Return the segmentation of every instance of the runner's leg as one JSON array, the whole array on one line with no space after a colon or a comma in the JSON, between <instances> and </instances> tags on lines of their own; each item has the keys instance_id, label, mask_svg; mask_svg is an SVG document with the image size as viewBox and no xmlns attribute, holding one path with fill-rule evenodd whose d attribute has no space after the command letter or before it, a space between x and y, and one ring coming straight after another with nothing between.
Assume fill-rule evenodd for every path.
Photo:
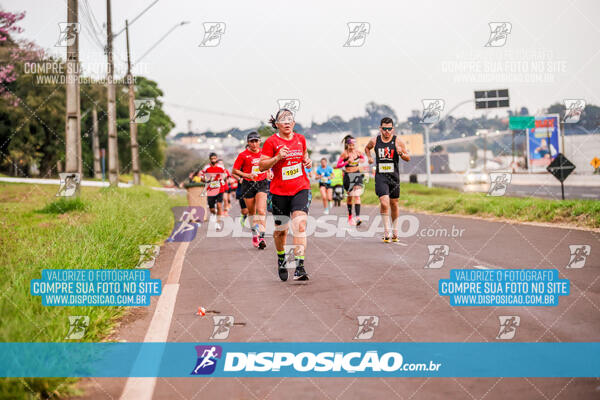
<instances>
[{"instance_id":1,"label":"runner's leg","mask_svg":"<svg viewBox=\"0 0 600 400\"><path fill-rule=\"evenodd\" d=\"M307 214L303 211L293 211L292 216L292 227L295 259L296 263L296 271L294 275L294 279L302 280L309 279L304 269L304 261L307 242L306 237L306 230Z\"/></svg>"},{"instance_id":2,"label":"runner's leg","mask_svg":"<svg viewBox=\"0 0 600 400\"><path fill-rule=\"evenodd\" d=\"M322 199L323 204L325 209L329 208L328 207L327 199L328 201L327 193L327 189L325 186L321 186L321 184L319 188Z\"/></svg>"},{"instance_id":3,"label":"runner's leg","mask_svg":"<svg viewBox=\"0 0 600 400\"><path fill-rule=\"evenodd\" d=\"M252 232L252 243L254 247L258 247L258 233L255 227L256 221L255 215L256 213L255 202L255 198L247 198L245 199L248 209L249 221Z\"/></svg>"},{"instance_id":4,"label":"runner's leg","mask_svg":"<svg viewBox=\"0 0 600 400\"><path fill-rule=\"evenodd\" d=\"M255 216L254 218L259 227L259 248L263 249L266 247L266 243L264 239L264 236L266 228L266 222L267 194L264 192L257 192L254 200Z\"/></svg>"},{"instance_id":5,"label":"runner's leg","mask_svg":"<svg viewBox=\"0 0 600 400\"><path fill-rule=\"evenodd\" d=\"M398 227L399 219L398 221L399 213L399 208L398 199L396 198L390 198L391 217L392 223L392 236L396 238L398 237Z\"/></svg>"}]
</instances>

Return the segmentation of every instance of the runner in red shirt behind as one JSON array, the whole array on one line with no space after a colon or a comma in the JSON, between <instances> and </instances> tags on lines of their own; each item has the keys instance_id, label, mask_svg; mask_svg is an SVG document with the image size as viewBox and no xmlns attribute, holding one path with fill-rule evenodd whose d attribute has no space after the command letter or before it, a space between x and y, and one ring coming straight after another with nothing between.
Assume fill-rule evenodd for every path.
<instances>
[{"instance_id":1,"label":"runner in red shirt behind","mask_svg":"<svg viewBox=\"0 0 600 400\"><path fill-rule=\"evenodd\" d=\"M269 189L267 181L267 172L260 172L259 167L259 162L261 157L260 138L258 132L250 132L247 137L247 148L237 156L231 172L244 178L241 191L247 207L252 231L252 242L255 248L263 249L267 246L264 238L267 201L267 193Z\"/></svg>"},{"instance_id":2,"label":"runner in red shirt behind","mask_svg":"<svg viewBox=\"0 0 600 400\"><path fill-rule=\"evenodd\" d=\"M304 168L311 168L312 162L308 156L305 137L293 131L295 125L293 112L282 108L275 117L271 117L271 125L278 131L265 141L259 165L261 171L266 171L271 167L274 175L270 185L270 189L275 227L274 240L278 256L278 273L281 280L286 281L288 277L285 256L285 247L289 218L292 217L292 228L296 268L294 275L294 280L308 280L308 276L304 268L304 257L306 246L306 221L311 199L310 183Z\"/></svg>"},{"instance_id":3,"label":"runner in red shirt behind","mask_svg":"<svg viewBox=\"0 0 600 400\"><path fill-rule=\"evenodd\" d=\"M225 179L227 178L228 172L222 166L218 165L218 158L216 153L210 153L209 158L210 164L206 165L201 172L202 179L207 183L207 200L209 208L212 214L217 216L216 229L221 230L222 226L222 222L221 220L224 212L223 201L223 194L225 191Z\"/></svg>"}]
</instances>

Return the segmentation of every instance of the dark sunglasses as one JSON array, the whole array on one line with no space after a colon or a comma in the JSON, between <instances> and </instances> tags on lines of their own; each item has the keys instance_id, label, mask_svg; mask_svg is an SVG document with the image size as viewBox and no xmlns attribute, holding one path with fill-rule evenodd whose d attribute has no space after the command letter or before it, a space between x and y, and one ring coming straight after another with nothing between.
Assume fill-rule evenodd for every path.
<instances>
[{"instance_id":1,"label":"dark sunglasses","mask_svg":"<svg viewBox=\"0 0 600 400\"><path fill-rule=\"evenodd\" d=\"M393 127L381 127L382 130L387 131L392 131Z\"/></svg>"},{"instance_id":2,"label":"dark sunglasses","mask_svg":"<svg viewBox=\"0 0 600 400\"><path fill-rule=\"evenodd\" d=\"M248 143L257 142L261 141L258 139L252 139L248 141Z\"/></svg>"}]
</instances>

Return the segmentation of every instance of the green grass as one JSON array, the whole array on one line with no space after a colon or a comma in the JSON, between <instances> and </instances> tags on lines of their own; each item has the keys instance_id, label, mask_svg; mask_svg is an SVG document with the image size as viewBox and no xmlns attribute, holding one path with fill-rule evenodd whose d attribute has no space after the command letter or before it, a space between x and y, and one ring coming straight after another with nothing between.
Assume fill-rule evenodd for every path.
<instances>
[{"instance_id":1,"label":"green grass","mask_svg":"<svg viewBox=\"0 0 600 400\"><path fill-rule=\"evenodd\" d=\"M483 193L463 193L456 190L444 188L428 188L424 185L403 183L401 185L400 205L406 209L436 213L480 216L485 217L493 217L526 222L540 222L559 223L588 228L600 228L600 201L592 200L553 200L537 198L497 197L490 197ZM374 190L374 182L372 178L366 185L364 194L360 197L363 204L380 204ZM313 197L320 199L318 185L312 185Z\"/></svg>"},{"instance_id":2,"label":"green grass","mask_svg":"<svg viewBox=\"0 0 600 400\"><path fill-rule=\"evenodd\" d=\"M159 243L168 236L173 222L171 207L185 204L185 197L174 198L145 187L122 189L84 187L78 200L56 200L57 185L0 184L0 204L1 210L0 251L0 342L63 342L69 328L68 316L85 315L90 316L90 323L82 341L92 342L104 340L113 330L116 323L127 309L120 307L43 307L40 298L29 295L30 279L40 279L42 269L74 268L133 268L139 259L138 245ZM73 379L4 379L0 380L0 398L46 398L51 395L62 396L73 394Z\"/></svg>"},{"instance_id":3,"label":"green grass","mask_svg":"<svg viewBox=\"0 0 600 400\"><path fill-rule=\"evenodd\" d=\"M69 198L61 198L48 204L41 209L36 212L42 213L49 214L62 214L71 211L84 211L86 207L86 203L80 198L78 197L73 199Z\"/></svg>"}]
</instances>

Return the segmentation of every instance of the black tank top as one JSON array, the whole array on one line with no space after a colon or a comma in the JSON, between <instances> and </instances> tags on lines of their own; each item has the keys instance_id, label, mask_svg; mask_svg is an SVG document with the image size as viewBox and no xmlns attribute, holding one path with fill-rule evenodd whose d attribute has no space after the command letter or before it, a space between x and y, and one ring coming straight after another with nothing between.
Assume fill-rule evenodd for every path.
<instances>
[{"instance_id":1,"label":"black tank top","mask_svg":"<svg viewBox=\"0 0 600 400\"><path fill-rule=\"evenodd\" d=\"M377 174L398 178L399 176L399 157L396 150L396 136L394 135L390 141L385 144L382 140L381 135L378 135L376 141L375 148Z\"/></svg>"}]
</instances>

